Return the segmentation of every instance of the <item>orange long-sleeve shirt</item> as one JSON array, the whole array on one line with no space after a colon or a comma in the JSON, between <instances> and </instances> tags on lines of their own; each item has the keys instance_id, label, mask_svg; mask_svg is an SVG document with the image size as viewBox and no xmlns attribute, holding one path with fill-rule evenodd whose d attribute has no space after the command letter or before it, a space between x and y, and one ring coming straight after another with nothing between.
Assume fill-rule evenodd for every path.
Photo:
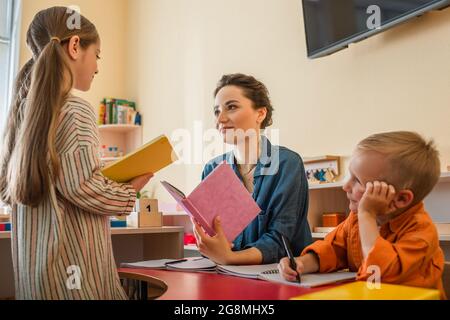
<instances>
[{"instance_id":1,"label":"orange long-sleeve shirt","mask_svg":"<svg viewBox=\"0 0 450 320\"><path fill-rule=\"evenodd\" d=\"M377 239L374 246L364 262L361 244L357 214L351 212L348 218L342 223L322 241L317 241L303 250L302 256L312 251L318 255L320 263L320 272L325 273L347 268L357 273L357 280L365 281L372 273L370 266L379 266L381 273L381 282L437 289L441 291L441 298L445 300L445 294L442 283L442 275L444 267L444 256L439 244L438 234L434 224L424 208L423 203L419 203L380 227L380 235Z\"/></svg>"}]
</instances>

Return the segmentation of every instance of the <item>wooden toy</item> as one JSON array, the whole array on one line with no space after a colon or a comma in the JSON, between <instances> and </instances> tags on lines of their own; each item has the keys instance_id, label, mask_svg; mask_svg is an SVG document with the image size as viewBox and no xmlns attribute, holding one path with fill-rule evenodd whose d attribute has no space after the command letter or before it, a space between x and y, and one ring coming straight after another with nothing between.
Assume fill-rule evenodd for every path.
<instances>
[{"instance_id":1,"label":"wooden toy","mask_svg":"<svg viewBox=\"0 0 450 320\"><path fill-rule=\"evenodd\" d=\"M304 158L304 165L308 180L309 184L325 183L329 183L336 182L340 174L340 156L330 156L326 155L328 156L323 156L311 158Z\"/></svg>"},{"instance_id":2,"label":"wooden toy","mask_svg":"<svg viewBox=\"0 0 450 320\"><path fill-rule=\"evenodd\" d=\"M159 200L155 199L142 198L136 201L136 212L131 214L128 218L129 226L141 228L157 227L161 227L163 224L163 220L162 213L158 209L158 201Z\"/></svg>"},{"instance_id":3,"label":"wooden toy","mask_svg":"<svg viewBox=\"0 0 450 320\"><path fill-rule=\"evenodd\" d=\"M344 213L338 212L335 212L331 213L324 213L322 217L322 226L325 227L336 227L346 219L346 214Z\"/></svg>"}]
</instances>

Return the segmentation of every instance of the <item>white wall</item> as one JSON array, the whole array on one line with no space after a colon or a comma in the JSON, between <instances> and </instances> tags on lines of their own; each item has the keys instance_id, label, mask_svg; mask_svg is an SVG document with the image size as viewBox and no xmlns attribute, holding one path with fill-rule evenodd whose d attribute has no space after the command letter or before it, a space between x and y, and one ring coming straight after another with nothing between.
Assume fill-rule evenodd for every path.
<instances>
[{"instance_id":1,"label":"white wall","mask_svg":"<svg viewBox=\"0 0 450 320\"><path fill-rule=\"evenodd\" d=\"M81 13L95 24L101 38L101 59L99 62L99 73L96 77L93 83L90 91L85 93L77 92L77 95L81 96L92 104L96 110L99 103L104 97L126 97L127 93L125 84L130 76L126 69L126 37L128 9L127 0L28 0L23 0L23 8L21 33L20 66L22 66L30 59L31 54L26 45L26 33L31 22L34 16L38 11L54 6L65 6L76 5L81 9Z\"/></svg>"},{"instance_id":2,"label":"white wall","mask_svg":"<svg viewBox=\"0 0 450 320\"><path fill-rule=\"evenodd\" d=\"M25 45L25 33L32 18L39 9L58 4L75 4L80 6L83 13L96 24L102 39L102 57L99 74L90 92L82 95L95 106L103 96L113 96L136 100L143 116L145 142L162 133L170 136L178 129L188 129L193 134L194 122L199 120L205 129L213 127L212 92L222 74L236 72L252 74L264 82L270 90L275 109L273 129L279 129L280 143L295 150L305 157L329 154L348 156L357 142L371 133L390 130L414 130L435 139L441 152L443 171L450 162L450 127L447 122L450 117L450 62L450 9L431 13L352 46L331 56L315 60L307 60L301 0L96 0L24 1L22 30L21 65L30 57ZM188 193L199 182L203 159L193 159L196 164L187 166L172 166L159 173L149 188L154 191L161 179L167 179ZM158 193L163 198L167 196L166 192Z\"/></svg>"},{"instance_id":3,"label":"white wall","mask_svg":"<svg viewBox=\"0 0 450 320\"><path fill-rule=\"evenodd\" d=\"M170 134L177 128L191 129L195 120L203 121L205 128L213 127L212 93L216 83L223 73L242 72L254 75L265 83L269 89L275 107L274 128L280 129L280 144L290 147L304 156L314 156L327 154L350 155L354 146L359 140L372 133L390 130L415 130L436 140L441 151L443 170L450 161L450 127L447 122L450 117L450 64L448 58L450 54L450 9L431 13L357 44L331 56L316 60L307 60L301 4L300 0L191 0L129 0L129 47L134 49L128 55L128 70L134 77L128 82L127 93L137 100L144 114L144 140L148 140L162 132ZM201 165L185 167L171 167L160 174L186 191L190 191L200 180Z\"/></svg>"}]
</instances>

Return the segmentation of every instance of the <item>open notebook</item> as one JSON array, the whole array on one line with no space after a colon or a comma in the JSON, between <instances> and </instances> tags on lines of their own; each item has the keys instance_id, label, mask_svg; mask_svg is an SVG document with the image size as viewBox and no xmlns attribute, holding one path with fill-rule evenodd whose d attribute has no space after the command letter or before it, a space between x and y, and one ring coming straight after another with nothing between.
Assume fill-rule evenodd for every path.
<instances>
[{"instance_id":1,"label":"open notebook","mask_svg":"<svg viewBox=\"0 0 450 320\"><path fill-rule=\"evenodd\" d=\"M289 285L301 287L313 287L350 280L354 280L356 277L356 273L342 271L330 273L325 273L305 274L301 276L301 283L287 281L282 277L277 268L278 264L240 266L225 266L221 265L217 266L217 272L236 276L257 279Z\"/></svg>"},{"instance_id":2,"label":"open notebook","mask_svg":"<svg viewBox=\"0 0 450 320\"><path fill-rule=\"evenodd\" d=\"M194 258L174 259L165 259L144 261L132 263L122 263L121 267L125 268L162 269L183 271L206 272L215 272L216 268L216 264L210 260L206 258L200 257L192 257Z\"/></svg>"},{"instance_id":3,"label":"open notebook","mask_svg":"<svg viewBox=\"0 0 450 320\"><path fill-rule=\"evenodd\" d=\"M350 280L356 279L356 273L340 271L340 272L318 274L306 274L301 276L301 283L287 281L280 275L276 264L238 266L226 265L218 265L206 258L186 258L184 259L168 259L154 260L132 263L123 263L120 267L137 268L163 269L195 272L215 272L228 275L253 279L257 279L289 285L301 287L313 287Z\"/></svg>"}]
</instances>

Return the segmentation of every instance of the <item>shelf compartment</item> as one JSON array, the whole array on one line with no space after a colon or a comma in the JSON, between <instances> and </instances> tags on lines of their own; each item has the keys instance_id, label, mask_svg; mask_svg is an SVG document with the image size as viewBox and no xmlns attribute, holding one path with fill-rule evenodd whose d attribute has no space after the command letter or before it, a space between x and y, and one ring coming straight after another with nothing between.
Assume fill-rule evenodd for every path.
<instances>
[{"instance_id":1,"label":"shelf compartment","mask_svg":"<svg viewBox=\"0 0 450 320\"><path fill-rule=\"evenodd\" d=\"M109 125L100 125L99 127L99 131L102 132L109 132L122 133L126 133L138 130L143 126L135 125L115 124L111 124Z\"/></svg>"}]
</instances>

